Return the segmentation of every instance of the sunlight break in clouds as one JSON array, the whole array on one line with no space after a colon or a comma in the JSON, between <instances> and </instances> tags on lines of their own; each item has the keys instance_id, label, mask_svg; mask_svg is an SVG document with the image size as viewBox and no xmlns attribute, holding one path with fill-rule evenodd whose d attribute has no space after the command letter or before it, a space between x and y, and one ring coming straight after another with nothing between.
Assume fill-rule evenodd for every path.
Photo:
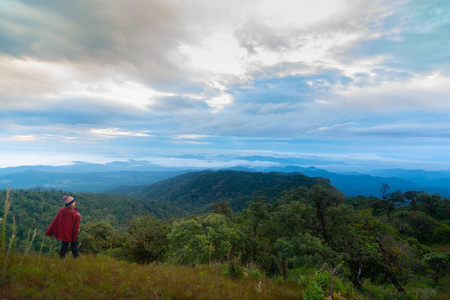
<instances>
[{"instance_id":1,"label":"sunlight break in clouds","mask_svg":"<svg viewBox=\"0 0 450 300\"><path fill-rule=\"evenodd\" d=\"M70 86L68 91L64 93L64 96L80 96L93 99L99 99L107 101L112 105L117 104L134 107L138 109L146 109L154 103L158 97L167 96L174 96L174 94L155 91L139 83L126 80L115 79L89 83L76 83Z\"/></svg>"}]
</instances>

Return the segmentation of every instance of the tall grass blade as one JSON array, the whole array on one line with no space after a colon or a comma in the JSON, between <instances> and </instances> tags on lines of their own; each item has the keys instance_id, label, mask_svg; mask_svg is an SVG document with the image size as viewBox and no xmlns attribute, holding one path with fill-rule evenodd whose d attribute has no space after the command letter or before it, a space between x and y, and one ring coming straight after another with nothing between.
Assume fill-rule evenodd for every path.
<instances>
[{"instance_id":1,"label":"tall grass blade","mask_svg":"<svg viewBox=\"0 0 450 300\"><path fill-rule=\"evenodd\" d=\"M10 190L9 186L7 186L6 193L6 198L4 208L4 212L3 217L1 220L0 242L0 249L4 251L5 249L6 232L6 228L7 216L10 208L11 202L10 194Z\"/></svg>"},{"instance_id":2,"label":"tall grass blade","mask_svg":"<svg viewBox=\"0 0 450 300\"><path fill-rule=\"evenodd\" d=\"M26 249L24 254L22 258L20 264L19 262L19 266L22 265L24 259L27 255L30 249L35 237L36 237L37 232L37 228L35 228L34 231L34 233L30 242L26 245Z\"/></svg>"},{"instance_id":3,"label":"tall grass blade","mask_svg":"<svg viewBox=\"0 0 450 300\"><path fill-rule=\"evenodd\" d=\"M6 272L6 268L9 254L16 235L15 217L13 215L13 217L12 236L10 237L9 242L8 248L7 250L3 264L2 272L0 276L0 283L3 283L4 278L5 280Z\"/></svg>"}]
</instances>

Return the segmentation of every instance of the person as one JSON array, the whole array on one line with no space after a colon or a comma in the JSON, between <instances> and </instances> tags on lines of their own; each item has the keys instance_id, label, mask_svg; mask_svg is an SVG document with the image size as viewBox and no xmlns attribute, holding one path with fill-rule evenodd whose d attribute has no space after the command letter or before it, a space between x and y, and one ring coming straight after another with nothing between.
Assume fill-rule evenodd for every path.
<instances>
[{"instance_id":1,"label":"person","mask_svg":"<svg viewBox=\"0 0 450 300\"><path fill-rule=\"evenodd\" d=\"M65 256L67 251L70 243L72 254L74 258L78 258L78 239L79 227L81 219L81 216L78 212L77 208L75 208L75 199L70 196L65 196L61 199L65 202L65 206L61 208L53 220L46 232L45 235L50 237L54 236L57 240L61 240L62 243L59 254L62 260Z\"/></svg>"}]
</instances>

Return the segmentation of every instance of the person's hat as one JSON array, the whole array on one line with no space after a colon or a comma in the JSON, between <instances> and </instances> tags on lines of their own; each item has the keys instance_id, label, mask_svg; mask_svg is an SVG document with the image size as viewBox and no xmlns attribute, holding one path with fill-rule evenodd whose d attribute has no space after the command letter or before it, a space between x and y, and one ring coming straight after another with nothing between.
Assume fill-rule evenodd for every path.
<instances>
[{"instance_id":1,"label":"person's hat","mask_svg":"<svg viewBox=\"0 0 450 300\"><path fill-rule=\"evenodd\" d=\"M61 198L65 201L65 205L68 206L72 204L75 200L73 197L69 196L63 196L63 198Z\"/></svg>"}]
</instances>

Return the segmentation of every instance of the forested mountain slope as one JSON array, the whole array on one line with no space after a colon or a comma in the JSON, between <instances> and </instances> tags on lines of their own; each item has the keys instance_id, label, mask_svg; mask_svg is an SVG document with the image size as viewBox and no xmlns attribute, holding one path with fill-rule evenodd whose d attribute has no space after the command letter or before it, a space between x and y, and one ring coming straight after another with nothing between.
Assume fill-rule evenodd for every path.
<instances>
[{"instance_id":1,"label":"forested mountain slope","mask_svg":"<svg viewBox=\"0 0 450 300\"><path fill-rule=\"evenodd\" d=\"M191 212L198 212L207 210L209 205L223 199L229 201L231 208L236 211L246 208L251 201L256 201L260 198L264 199L268 202L272 202L283 195L287 191L300 186L304 186L308 188L318 184L330 189L337 191L329 182L326 178L312 178L299 173L280 173L274 172L268 173L229 171L203 171L184 174L139 189L130 195L143 199L149 199L170 204Z\"/></svg>"},{"instance_id":2,"label":"forested mountain slope","mask_svg":"<svg viewBox=\"0 0 450 300\"><path fill-rule=\"evenodd\" d=\"M76 205L82 217L82 224L101 222L106 222L118 229L123 229L127 227L127 222L136 216L142 215L146 215L164 219L183 216L185 212L178 208L165 203L159 203L150 200L140 201L125 195L118 195L102 193L74 193L52 190L33 190L10 190L10 197L12 202L7 221L7 228L9 233L11 229L14 217L17 230L16 236L21 242L25 241L29 230L37 229L36 241L42 241L44 237L44 233L59 210L64 204L61 198L65 195L70 195L74 197L76 201ZM4 206L6 195L6 190L0 190L0 216L4 215Z\"/></svg>"}]
</instances>

